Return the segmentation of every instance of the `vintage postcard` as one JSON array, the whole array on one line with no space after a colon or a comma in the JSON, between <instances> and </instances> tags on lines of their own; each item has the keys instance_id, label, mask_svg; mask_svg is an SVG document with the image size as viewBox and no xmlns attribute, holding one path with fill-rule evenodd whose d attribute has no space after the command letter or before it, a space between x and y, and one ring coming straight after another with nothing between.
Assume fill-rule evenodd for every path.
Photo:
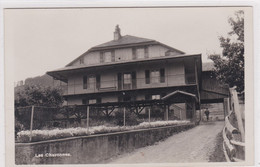
<instances>
[{"instance_id":1,"label":"vintage postcard","mask_svg":"<svg viewBox=\"0 0 260 167\"><path fill-rule=\"evenodd\" d=\"M247 6L213 6L195 7L154 6L116 7L49 8L4 8L4 21L5 76L6 152L6 166L44 166L48 165L67 166L84 165L99 166L227 166L254 165L253 53L253 7Z\"/></svg>"}]
</instances>

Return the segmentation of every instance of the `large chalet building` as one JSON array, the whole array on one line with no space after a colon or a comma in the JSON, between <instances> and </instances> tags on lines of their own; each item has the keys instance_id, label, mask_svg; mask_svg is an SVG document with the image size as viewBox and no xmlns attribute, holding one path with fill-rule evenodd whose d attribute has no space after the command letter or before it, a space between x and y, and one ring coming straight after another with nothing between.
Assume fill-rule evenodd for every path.
<instances>
[{"instance_id":1,"label":"large chalet building","mask_svg":"<svg viewBox=\"0 0 260 167\"><path fill-rule=\"evenodd\" d=\"M173 107L171 106L177 103L176 107L184 111L175 113L179 118L186 119L193 119L195 110L200 108L200 94L202 79L202 65L201 54L187 54L170 46L151 39L142 38L129 35L121 36L120 29L117 25L114 34L114 39L110 41L93 47L68 64L66 67L52 71L46 72L51 76L68 84L64 96L68 105L110 104L120 104L120 102L135 102L142 103L151 102L152 100L167 101L168 109Z\"/></svg>"}]
</instances>

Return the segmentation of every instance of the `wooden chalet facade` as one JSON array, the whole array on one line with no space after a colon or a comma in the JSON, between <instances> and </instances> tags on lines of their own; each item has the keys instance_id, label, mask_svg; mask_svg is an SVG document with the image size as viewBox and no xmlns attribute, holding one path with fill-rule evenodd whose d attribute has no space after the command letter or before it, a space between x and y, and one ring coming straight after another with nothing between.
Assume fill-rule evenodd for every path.
<instances>
[{"instance_id":1,"label":"wooden chalet facade","mask_svg":"<svg viewBox=\"0 0 260 167\"><path fill-rule=\"evenodd\" d=\"M91 105L108 106L112 105L120 107L120 104L132 103L139 104L135 106L137 111L143 106L149 106L154 101L162 104L167 112L175 107L171 105L179 104L177 108L183 109L183 112L174 113L181 119L194 119L196 109L200 109L202 80L202 65L201 54L188 54L154 40L127 35L121 36L119 27L117 26L114 33L114 40L105 43L91 48L73 61L63 68L47 72L51 76L68 84L64 94L68 105ZM165 118L168 119L168 114Z\"/></svg>"}]
</instances>

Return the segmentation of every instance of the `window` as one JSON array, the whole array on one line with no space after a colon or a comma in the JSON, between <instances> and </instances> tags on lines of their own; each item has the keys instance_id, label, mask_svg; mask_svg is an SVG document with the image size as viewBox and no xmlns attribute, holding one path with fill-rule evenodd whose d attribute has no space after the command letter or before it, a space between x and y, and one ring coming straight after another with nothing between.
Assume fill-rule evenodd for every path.
<instances>
[{"instance_id":1,"label":"window","mask_svg":"<svg viewBox=\"0 0 260 167\"><path fill-rule=\"evenodd\" d=\"M96 104L97 102L97 100L95 99L89 99L89 104Z\"/></svg>"},{"instance_id":2,"label":"window","mask_svg":"<svg viewBox=\"0 0 260 167\"><path fill-rule=\"evenodd\" d=\"M137 59L143 59L145 56L144 48L140 48L136 50Z\"/></svg>"},{"instance_id":3,"label":"window","mask_svg":"<svg viewBox=\"0 0 260 167\"><path fill-rule=\"evenodd\" d=\"M131 85L132 80L131 73L125 73L123 76L123 88L126 89L131 89L131 87L132 83Z\"/></svg>"},{"instance_id":4,"label":"window","mask_svg":"<svg viewBox=\"0 0 260 167\"><path fill-rule=\"evenodd\" d=\"M111 62L111 52L105 52L104 55L104 62Z\"/></svg>"},{"instance_id":5,"label":"window","mask_svg":"<svg viewBox=\"0 0 260 167\"><path fill-rule=\"evenodd\" d=\"M145 70L145 82L146 84L150 84L150 82L153 83L164 83L165 81L165 71L162 67L162 69L158 70L160 69L153 70L149 71L151 70Z\"/></svg>"},{"instance_id":6,"label":"window","mask_svg":"<svg viewBox=\"0 0 260 167\"><path fill-rule=\"evenodd\" d=\"M157 100L161 98L161 96L159 95L152 95L152 100Z\"/></svg>"},{"instance_id":7,"label":"window","mask_svg":"<svg viewBox=\"0 0 260 167\"><path fill-rule=\"evenodd\" d=\"M124 73L124 84L131 84L131 74L130 73L126 73L125 75Z\"/></svg>"},{"instance_id":8,"label":"window","mask_svg":"<svg viewBox=\"0 0 260 167\"><path fill-rule=\"evenodd\" d=\"M159 70L155 70L151 71L151 82L154 83L159 83L160 79L160 74Z\"/></svg>"},{"instance_id":9,"label":"window","mask_svg":"<svg viewBox=\"0 0 260 167\"><path fill-rule=\"evenodd\" d=\"M84 58L80 58L79 60L80 64L84 64Z\"/></svg>"},{"instance_id":10,"label":"window","mask_svg":"<svg viewBox=\"0 0 260 167\"><path fill-rule=\"evenodd\" d=\"M94 89L95 85L95 80L96 80L95 76L91 75L93 76L89 76L89 84L88 84L90 89Z\"/></svg>"}]
</instances>

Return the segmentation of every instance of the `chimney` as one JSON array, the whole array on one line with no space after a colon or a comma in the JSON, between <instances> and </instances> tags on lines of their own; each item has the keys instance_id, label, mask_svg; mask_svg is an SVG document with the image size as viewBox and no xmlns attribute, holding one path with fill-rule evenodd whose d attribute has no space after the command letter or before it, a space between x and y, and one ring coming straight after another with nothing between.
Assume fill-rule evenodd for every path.
<instances>
[{"instance_id":1,"label":"chimney","mask_svg":"<svg viewBox=\"0 0 260 167\"><path fill-rule=\"evenodd\" d=\"M114 35L114 40L118 40L122 37L121 36L119 25L116 25Z\"/></svg>"}]
</instances>

